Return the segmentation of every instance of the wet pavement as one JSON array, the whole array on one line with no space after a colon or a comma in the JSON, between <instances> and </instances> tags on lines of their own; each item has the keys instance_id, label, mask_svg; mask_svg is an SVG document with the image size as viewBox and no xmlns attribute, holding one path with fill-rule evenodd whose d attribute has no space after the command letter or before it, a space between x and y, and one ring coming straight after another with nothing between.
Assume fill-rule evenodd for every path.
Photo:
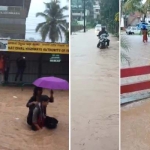
<instances>
[{"instance_id":1,"label":"wet pavement","mask_svg":"<svg viewBox=\"0 0 150 150\"><path fill-rule=\"evenodd\" d=\"M148 43L143 43L142 40L142 35L130 35L122 34L123 37L124 35L125 39L126 37L130 45L130 50L131 51L127 52L127 54L130 58L131 64L130 62L130 67L127 63L123 63L122 65L122 68L133 67L141 66L145 65L149 65L150 63L150 36L149 39Z\"/></svg>"},{"instance_id":2,"label":"wet pavement","mask_svg":"<svg viewBox=\"0 0 150 150\"><path fill-rule=\"evenodd\" d=\"M130 51L126 53L130 58L131 64L130 62L130 67L127 63L123 63L121 67L123 68L138 67L143 66L150 65L150 39L148 43L143 43L142 40L142 35L128 35L124 34L121 36L125 36L127 39L130 45ZM121 80L121 84L128 84L132 83L141 82L145 80L149 80L150 79L150 75L140 75L142 76L130 77L124 78ZM124 94L123 93L122 98L126 98L137 99L133 97L147 97L148 94L149 96L150 90L143 90L145 91L141 91L130 93Z\"/></svg>"},{"instance_id":3,"label":"wet pavement","mask_svg":"<svg viewBox=\"0 0 150 150\"><path fill-rule=\"evenodd\" d=\"M122 107L121 110L121 149L124 150L149 150L150 148L149 140L150 138L150 130L149 132L150 126L149 128L150 120L150 98L146 99L144 99L140 101L132 103ZM131 65L129 66L127 64L123 64L121 68L127 67L136 67L141 66L150 65L150 39L148 43L143 43L142 40L142 36L138 35L126 35L124 34L130 43L131 47L129 53L127 53L131 60ZM140 76L127 78L121 80L121 83L124 84L139 82L150 79L150 75L144 75ZM137 97L145 97L150 94L150 90L142 90L144 91L140 91L126 94L122 95L123 98L128 98L128 97L132 98Z\"/></svg>"},{"instance_id":4,"label":"wet pavement","mask_svg":"<svg viewBox=\"0 0 150 150\"><path fill-rule=\"evenodd\" d=\"M71 149L74 150L119 150L119 106L119 93L118 95L119 87L119 43L116 38L110 37L111 42L110 44L110 48L101 50L96 47L98 39L93 30L90 30L86 33L80 32L76 33L71 36Z\"/></svg>"}]
</instances>

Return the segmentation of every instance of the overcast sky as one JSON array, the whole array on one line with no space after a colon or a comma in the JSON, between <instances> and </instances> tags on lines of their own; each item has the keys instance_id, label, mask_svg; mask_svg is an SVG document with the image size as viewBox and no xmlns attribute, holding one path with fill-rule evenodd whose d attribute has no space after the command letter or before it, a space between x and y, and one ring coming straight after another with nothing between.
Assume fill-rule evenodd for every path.
<instances>
[{"instance_id":1,"label":"overcast sky","mask_svg":"<svg viewBox=\"0 0 150 150\"><path fill-rule=\"evenodd\" d=\"M35 17L36 13L39 12L43 12L45 9L45 5L42 3L46 2L50 2L52 0L31 0L31 3L28 17L26 23L26 38L28 38L33 37L37 39L37 38L39 39L40 37L38 33L35 33L35 29L38 23L42 22L44 20L40 17ZM60 6L61 4L61 7L65 6L69 4L67 1L68 0L59 0L61 1ZM66 11L65 14L69 15L69 11ZM70 18L66 19L69 20L69 19Z\"/></svg>"}]
</instances>

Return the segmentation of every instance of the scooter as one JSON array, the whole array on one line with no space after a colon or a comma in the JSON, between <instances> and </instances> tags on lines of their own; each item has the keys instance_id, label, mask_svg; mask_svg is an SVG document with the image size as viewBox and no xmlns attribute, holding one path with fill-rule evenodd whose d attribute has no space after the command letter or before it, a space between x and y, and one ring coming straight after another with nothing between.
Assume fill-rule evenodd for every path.
<instances>
[{"instance_id":1,"label":"scooter","mask_svg":"<svg viewBox=\"0 0 150 150\"><path fill-rule=\"evenodd\" d=\"M108 48L108 44L107 41L108 43L108 38L107 38L109 35L105 33L103 34L99 35L101 36L96 35L99 37L99 41L97 45L97 47L101 49Z\"/></svg>"}]
</instances>

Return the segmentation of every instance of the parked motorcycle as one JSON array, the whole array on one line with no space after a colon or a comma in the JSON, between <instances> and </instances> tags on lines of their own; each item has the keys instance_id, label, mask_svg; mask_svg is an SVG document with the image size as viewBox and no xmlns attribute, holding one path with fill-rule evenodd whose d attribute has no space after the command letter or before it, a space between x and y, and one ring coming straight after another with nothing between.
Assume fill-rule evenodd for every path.
<instances>
[{"instance_id":1,"label":"parked motorcycle","mask_svg":"<svg viewBox=\"0 0 150 150\"><path fill-rule=\"evenodd\" d=\"M108 48L108 41L109 41L108 37L109 35L105 33L103 35L102 33L99 37L98 35L99 39L99 41L97 45L97 47L101 49L106 48Z\"/></svg>"}]
</instances>

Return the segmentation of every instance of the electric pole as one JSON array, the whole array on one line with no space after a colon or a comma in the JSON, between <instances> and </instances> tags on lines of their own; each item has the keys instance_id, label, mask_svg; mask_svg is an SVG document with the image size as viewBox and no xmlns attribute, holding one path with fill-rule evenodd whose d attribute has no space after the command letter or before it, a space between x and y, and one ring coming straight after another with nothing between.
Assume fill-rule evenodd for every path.
<instances>
[{"instance_id":1,"label":"electric pole","mask_svg":"<svg viewBox=\"0 0 150 150\"><path fill-rule=\"evenodd\" d=\"M85 11L85 0L83 0L84 2L84 32L86 32L86 30L85 27L86 29L85 18L86 18L85 13L86 9Z\"/></svg>"}]
</instances>

